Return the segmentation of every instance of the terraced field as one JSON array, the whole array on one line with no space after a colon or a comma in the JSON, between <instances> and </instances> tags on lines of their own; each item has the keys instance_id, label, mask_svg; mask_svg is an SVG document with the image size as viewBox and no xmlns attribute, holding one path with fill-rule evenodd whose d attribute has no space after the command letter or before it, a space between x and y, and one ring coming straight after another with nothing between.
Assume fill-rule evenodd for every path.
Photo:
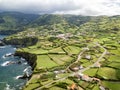
<instances>
[{"instance_id":1,"label":"terraced field","mask_svg":"<svg viewBox=\"0 0 120 90\"><path fill-rule=\"evenodd\" d=\"M39 89L46 90L46 89L53 90L65 90L69 88L72 84L76 84L76 85L79 89L80 90L102 90L101 88L113 90L119 90L120 86L119 87L120 79L120 64L119 66L120 60L120 50L119 45L116 40L112 40L107 38L102 38L98 40L96 39L88 43L87 42L85 46L82 46L82 43L80 44L75 43L73 44L62 45L57 47L52 47L46 46L38 48L40 46L31 46L27 48L22 49L27 52L36 54L37 56L37 64L34 70L34 72L31 79L29 81L24 88L24 90L29 90L29 88L39 90ZM80 79L75 77L76 73L80 74L87 75L86 79L88 77L92 79L95 78L100 81L88 81L81 78ZM75 71L74 69L75 67L79 67L81 66L78 71ZM101 43L99 45L95 44L95 42ZM105 48L106 50L106 51L104 50Z\"/></svg>"},{"instance_id":2,"label":"terraced field","mask_svg":"<svg viewBox=\"0 0 120 90\"><path fill-rule=\"evenodd\" d=\"M16 33L12 35L7 37L3 41L4 43L14 45L18 47L17 51L22 57L27 58L28 63L34 68L33 73L26 85L23 88L23 90L80 90L120 90L120 33L120 16L92 16L70 15L48 15L50 14L42 15L30 15L29 17L23 14L22 17L19 13L17 14L14 13L9 15L3 13L3 16L0 17L1 21L0 27L1 27L0 33L7 33L9 34ZM14 22L17 20L18 22Z\"/></svg>"}]
</instances>

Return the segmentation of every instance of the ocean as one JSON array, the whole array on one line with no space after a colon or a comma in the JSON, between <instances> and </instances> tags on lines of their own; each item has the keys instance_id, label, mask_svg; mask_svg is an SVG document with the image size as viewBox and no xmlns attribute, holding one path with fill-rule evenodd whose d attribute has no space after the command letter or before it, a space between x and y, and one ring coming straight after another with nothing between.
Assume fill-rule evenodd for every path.
<instances>
[{"instance_id":1,"label":"ocean","mask_svg":"<svg viewBox=\"0 0 120 90\"><path fill-rule=\"evenodd\" d=\"M28 66L29 68L29 66L26 61L22 58L13 56L12 54L14 54L16 49L15 47L10 45L5 45L7 46L0 46L0 90L19 90L24 86L27 81L27 79L19 79L17 78L25 73L23 72ZM0 39L2 39L6 36L1 35L0 34ZM19 62L21 63L18 63Z\"/></svg>"}]
</instances>

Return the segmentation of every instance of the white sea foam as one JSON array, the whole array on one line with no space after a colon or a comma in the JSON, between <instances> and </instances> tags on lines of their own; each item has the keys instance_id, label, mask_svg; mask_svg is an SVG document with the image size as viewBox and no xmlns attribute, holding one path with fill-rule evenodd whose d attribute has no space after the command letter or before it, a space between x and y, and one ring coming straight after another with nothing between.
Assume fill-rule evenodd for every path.
<instances>
[{"instance_id":1,"label":"white sea foam","mask_svg":"<svg viewBox=\"0 0 120 90\"><path fill-rule=\"evenodd\" d=\"M14 48L15 51L17 48Z\"/></svg>"},{"instance_id":2,"label":"white sea foam","mask_svg":"<svg viewBox=\"0 0 120 90\"><path fill-rule=\"evenodd\" d=\"M10 85L8 84L6 84L6 86L5 90L9 90L10 89Z\"/></svg>"},{"instance_id":3,"label":"white sea foam","mask_svg":"<svg viewBox=\"0 0 120 90\"><path fill-rule=\"evenodd\" d=\"M4 57L12 56L14 54L10 53L8 53L4 55L6 56Z\"/></svg>"},{"instance_id":4,"label":"white sea foam","mask_svg":"<svg viewBox=\"0 0 120 90\"><path fill-rule=\"evenodd\" d=\"M4 60L6 57L13 56L13 54L12 53L8 53L4 55L2 57Z\"/></svg>"},{"instance_id":5,"label":"white sea foam","mask_svg":"<svg viewBox=\"0 0 120 90\"><path fill-rule=\"evenodd\" d=\"M25 61L25 59L21 57L21 60L24 61Z\"/></svg>"},{"instance_id":6,"label":"white sea foam","mask_svg":"<svg viewBox=\"0 0 120 90\"><path fill-rule=\"evenodd\" d=\"M27 66L29 67L25 68L23 72L26 72L31 71L32 67L31 66Z\"/></svg>"},{"instance_id":7,"label":"white sea foam","mask_svg":"<svg viewBox=\"0 0 120 90\"><path fill-rule=\"evenodd\" d=\"M7 61L3 63L2 62L1 66L8 66L8 63L10 63L10 61Z\"/></svg>"},{"instance_id":8,"label":"white sea foam","mask_svg":"<svg viewBox=\"0 0 120 90\"><path fill-rule=\"evenodd\" d=\"M27 72L28 68L25 68L23 72Z\"/></svg>"},{"instance_id":9,"label":"white sea foam","mask_svg":"<svg viewBox=\"0 0 120 90\"><path fill-rule=\"evenodd\" d=\"M27 62L24 62L26 63L22 63L25 65L27 65Z\"/></svg>"},{"instance_id":10,"label":"white sea foam","mask_svg":"<svg viewBox=\"0 0 120 90\"><path fill-rule=\"evenodd\" d=\"M32 67L31 66L27 66L29 67L25 68L23 72L25 72L23 73L27 75L27 77L30 77L31 76L33 71L32 72Z\"/></svg>"},{"instance_id":11,"label":"white sea foam","mask_svg":"<svg viewBox=\"0 0 120 90\"><path fill-rule=\"evenodd\" d=\"M18 79L24 75L19 75L14 78L17 79Z\"/></svg>"},{"instance_id":12,"label":"white sea foam","mask_svg":"<svg viewBox=\"0 0 120 90\"><path fill-rule=\"evenodd\" d=\"M4 60L6 58L4 54L2 57Z\"/></svg>"},{"instance_id":13,"label":"white sea foam","mask_svg":"<svg viewBox=\"0 0 120 90\"><path fill-rule=\"evenodd\" d=\"M7 47L5 46L0 46L1 49Z\"/></svg>"},{"instance_id":14,"label":"white sea foam","mask_svg":"<svg viewBox=\"0 0 120 90\"><path fill-rule=\"evenodd\" d=\"M15 88L10 88L10 85L6 83L6 86L4 90L15 90Z\"/></svg>"}]
</instances>

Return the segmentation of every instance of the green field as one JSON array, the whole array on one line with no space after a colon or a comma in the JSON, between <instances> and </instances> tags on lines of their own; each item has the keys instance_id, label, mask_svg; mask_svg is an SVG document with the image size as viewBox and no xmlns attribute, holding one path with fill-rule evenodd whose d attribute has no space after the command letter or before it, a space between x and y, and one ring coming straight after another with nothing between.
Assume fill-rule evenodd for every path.
<instances>
[{"instance_id":1,"label":"green field","mask_svg":"<svg viewBox=\"0 0 120 90\"><path fill-rule=\"evenodd\" d=\"M49 55L41 55L37 57L37 63L36 68L51 68L57 66L58 66L58 64L51 60L48 56Z\"/></svg>"},{"instance_id":2,"label":"green field","mask_svg":"<svg viewBox=\"0 0 120 90\"><path fill-rule=\"evenodd\" d=\"M119 80L120 75L116 73L119 72L120 72L120 70L118 70L110 68L104 67L105 68L100 68L97 74L103 78L106 79Z\"/></svg>"},{"instance_id":3,"label":"green field","mask_svg":"<svg viewBox=\"0 0 120 90\"><path fill-rule=\"evenodd\" d=\"M112 90L119 90L120 88L120 82L113 82L107 81L103 81L103 85L106 87L108 87Z\"/></svg>"}]
</instances>

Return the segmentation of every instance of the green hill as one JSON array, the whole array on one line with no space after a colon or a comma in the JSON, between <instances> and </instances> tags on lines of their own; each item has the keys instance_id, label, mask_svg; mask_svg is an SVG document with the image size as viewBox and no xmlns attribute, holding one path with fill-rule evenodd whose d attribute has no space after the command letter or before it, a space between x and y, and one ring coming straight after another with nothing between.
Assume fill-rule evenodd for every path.
<instances>
[{"instance_id":1,"label":"green hill","mask_svg":"<svg viewBox=\"0 0 120 90\"><path fill-rule=\"evenodd\" d=\"M46 38L47 40L51 40L56 39L54 38L60 35L60 34L64 34L68 33L74 36L74 38L78 38L78 35L81 35L85 37L85 38L92 37L101 37L103 33L104 35L102 36L104 36L109 33L110 34L115 34L120 32L120 16L110 16L112 17L104 16L99 16L93 17L88 16L64 15L47 15L49 14L41 15L34 15L10 13L9 14L4 13L3 15L2 13L3 19L2 18L1 21L0 27L4 27L2 31L2 29L0 29L5 35L5 33L9 34L14 33L20 31L20 33L10 36L10 38L5 40L11 40L17 38L35 37L40 38ZM8 30L8 28L12 28L12 30ZM22 31L23 30L25 31ZM9 31L11 32L8 32Z\"/></svg>"},{"instance_id":2,"label":"green hill","mask_svg":"<svg viewBox=\"0 0 120 90\"><path fill-rule=\"evenodd\" d=\"M4 38L4 43L9 44L16 45L20 47L16 52L15 55L21 56L25 58L33 68L33 73L30 79L24 87L23 90L39 89L44 90L55 90L57 89L62 90L66 90L74 84L78 89L76 90L100 90L101 87L105 90L119 90L120 86L120 30L120 16L98 16L94 17L88 16L61 15L41 15L25 23L25 22L19 21L20 16L18 20L14 17L4 15L5 19L0 19L1 23L0 25L8 25L8 27L3 26L6 28L10 27L14 27L14 30L18 30L24 26L24 30L17 33ZM17 20L21 26L18 25Z\"/></svg>"},{"instance_id":3,"label":"green hill","mask_svg":"<svg viewBox=\"0 0 120 90\"><path fill-rule=\"evenodd\" d=\"M26 14L15 12L1 12L0 15L0 34L13 34L20 31L23 31L26 25L27 25L37 18L38 16L39 15L30 14Z\"/></svg>"}]
</instances>

